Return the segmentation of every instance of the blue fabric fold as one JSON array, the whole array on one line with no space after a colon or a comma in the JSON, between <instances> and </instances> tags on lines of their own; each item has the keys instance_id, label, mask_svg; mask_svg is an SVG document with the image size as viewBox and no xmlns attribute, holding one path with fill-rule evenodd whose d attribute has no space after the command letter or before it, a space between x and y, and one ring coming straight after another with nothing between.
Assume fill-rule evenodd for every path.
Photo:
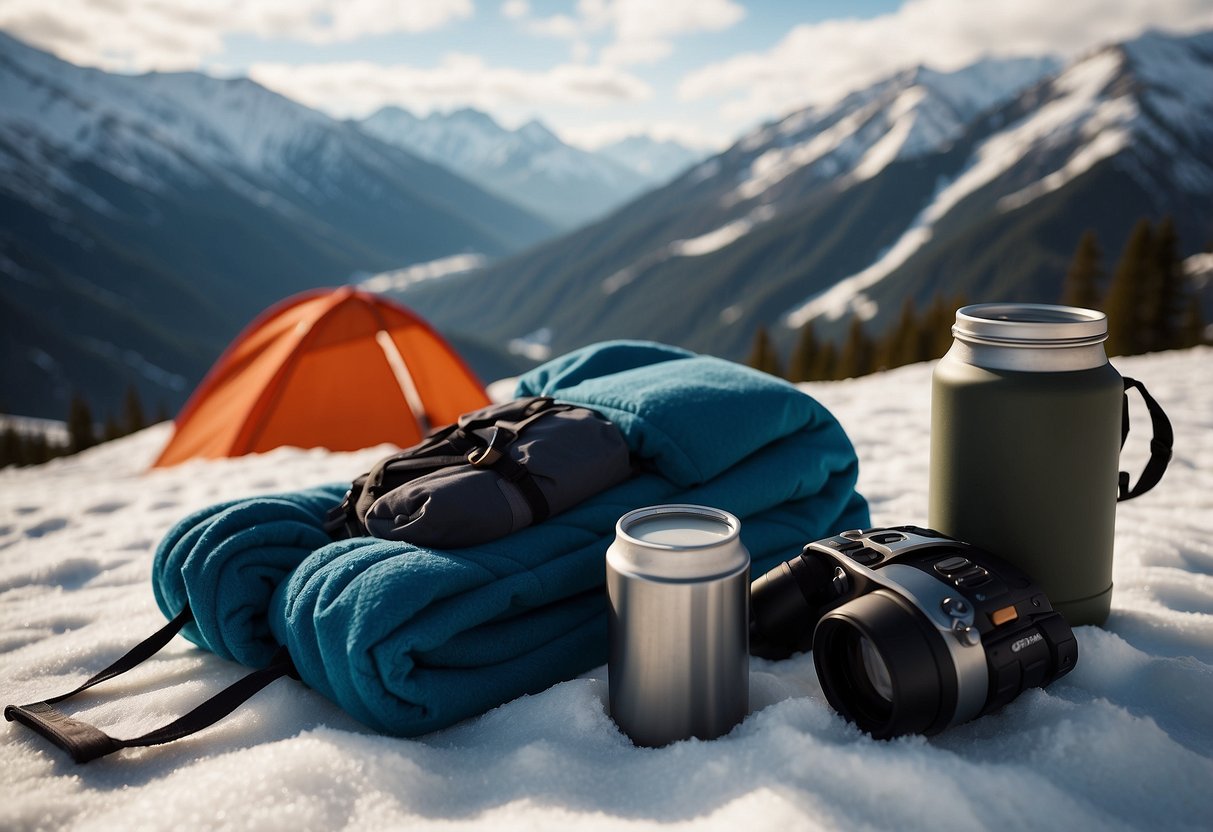
<instances>
[{"instance_id":1,"label":"blue fabric fold","mask_svg":"<svg viewBox=\"0 0 1213 832\"><path fill-rule=\"evenodd\" d=\"M838 422L817 402L785 382L729 362L643 342L614 342L578 350L522 377L517 395L547 395L595 409L617 424L644 467L643 473L548 520L491 543L455 550L437 550L365 537L331 543L320 528L324 510L339 501L346 484L229 503L190 516L168 535L157 553L154 582L161 609L171 617L188 598L197 620L188 637L219 654L258 667L266 662L278 644L287 645L302 680L367 724L386 733L411 736L435 730L598 666L606 660L604 557L619 517L630 509L673 501L722 507L742 518L742 540L750 551L755 575L798 553L804 543L845 528L868 526L867 504L854 490L858 466L852 446Z\"/></svg>"}]
</instances>

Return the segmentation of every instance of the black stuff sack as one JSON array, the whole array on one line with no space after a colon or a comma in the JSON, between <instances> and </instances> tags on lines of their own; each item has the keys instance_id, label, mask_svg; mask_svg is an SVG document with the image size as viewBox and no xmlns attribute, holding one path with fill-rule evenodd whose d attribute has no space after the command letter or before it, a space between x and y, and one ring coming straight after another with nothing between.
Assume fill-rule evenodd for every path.
<instances>
[{"instance_id":1,"label":"black stuff sack","mask_svg":"<svg viewBox=\"0 0 1213 832\"><path fill-rule=\"evenodd\" d=\"M544 397L528 397L498 404L462 415L456 423L440 429L419 444L380 460L370 471L355 480L342 503L330 512L325 529L336 539L366 535L433 548L460 548L494 540L550 517L628 478L632 472L628 447L619 429L595 411Z\"/></svg>"}]
</instances>

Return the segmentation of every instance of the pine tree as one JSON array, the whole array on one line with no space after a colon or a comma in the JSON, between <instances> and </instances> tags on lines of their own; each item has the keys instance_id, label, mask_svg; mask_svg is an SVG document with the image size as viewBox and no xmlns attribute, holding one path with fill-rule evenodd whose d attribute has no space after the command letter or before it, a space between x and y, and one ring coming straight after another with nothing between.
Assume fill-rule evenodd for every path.
<instances>
[{"instance_id":1,"label":"pine tree","mask_svg":"<svg viewBox=\"0 0 1213 832\"><path fill-rule=\"evenodd\" d=\"M104 423L101 440L103 442L108 442L125 435L116 418L112 414L108 414Z\"/></svg>"},{"instance_id":2,"label":"pine tree","mask_svg":"<svg viewBox=\"0 0 1213 832\"><path fill-rule=\"evenodd\" d=\"M1143 307L1143 334L1147 351L1173 349L1180 344L1180 320L1185 311L1186 291L1186 278L1178 251L1178 239L1172 218L1166 215L1155 231L1149 267L1147 271L1148 280Z\"/></svg>"},{"instance_id":3,"label":"pine tree","mask_svg":"<svg viewBox=\"0 0 1213 832\"><path fill-rule=\"evenodd\" d=\"M859 316L852 314L846 337L838 360L837 373L838 378L856 378L872 372L874 360L873 355L873 344L866 332Z\"/></svg>"},{"instance_id":4,"label":"pine tree","mask_svg":"<svg viewBox=\"0 0 1213 832\"><path fill-rule=\"evenodd\" d=\"M1143 318L1143 303L1154 246L1150 221L1143 218L1135 225L1116 268L1105 302L1104 309L1108 318L1108 337L1106 348L1109 356L1134 355L1143 351L1146 341L1142 334Z\"/></svg>"},{"instance_id":5,"label":"pine tree","mask_svg":"<svg viewBox=\"0 0 1213 832\"><path fill-rule=\"evenodd\" d=\"M759 326L756 331L753 345L747 362L749 366L778 377L782 376L779 360L765 327Z\"/></svg>"},{"instance_id":6,"label":"pine tree","mask_svg":"<svg viewBox=\"0 0 1213 832\"><path fill-rule=\"evenodd\" d=\"M1199 296L1195 293L1189 294L1188 303L1179 330L1179 347L1184 348L1193 347L1205 343L1206 339L1205 334L1206 326Z\"/></svg>"},{"instance_id":7,"label":"pine tree","mask_svg":"<svg viewBox=\"0 0 1213 832\"><path fill-rule=\"evenodd\" d=\"M90 409L85 401L78 393L72 397L69 407L67 426L69 436L68 453L77 453L97 444L97 439Z\"/></svg>"},{"instance_id":8,"label":"pine tree","mask_svg":"<svg viewBox=\"0 0 1213 832\"><path fill-rule=\"evenodd\" d=\"M8 424L0 436L0 469L10 465L19 466L26 464L25 460L26 456L23 439L12 424Z\"/></svg>"},{"instance_id":9,"label":"pine tree","mask_svg":"<svg viewBox=\"0 0 1213 832\"><path fill-rule=\"evenodd\" d=\"M1093 309L1099 309L1099 284L1103 281L1102 255L1095 232L1089 228L1083 233L1064 281L1061 302L1064 305Z\"/></svg>"},{"instance_id":10,"label":"pine tree","mask_svg":"<svg viewBox=\"0 0 1213 832\"><path fill-rule=\"evenodd\" d=\"M809 380L816 381L825 381L838 379L837 368L837 348L833 342L828 340L822 343L813 360L809 374Z\"/></svg>"},{"instance_id":11,"label":"pine tree","mask_svg":"<svg viewBox=\"0 0 1213 832\"><path fill-rule=\"evenodd\" d=\"M955 311L958 307L944 299L941 294L936 294L919 324L917 341L920 360L932 360L942 357L950 347L952 340L951 329L955 321Z\"/></svg>"},{"instance_id":12,"label":"pine tree","mask_svg":"<svg viewBox=\"0 0 1213 832\"><path fill-rule=\"evenodd\" d=\"M124 403L124 417L122 426L126 434L137 432L147 426L142 404L137 389L133 384L127 387Z\"/></svg>"},{"instance_id":13,"label":"pine tree","mask_svg":"<svg viewBox=\"0 0 1213 832\"><path fill-rule=\"evenodd\" d=\"M877 367L881 369L892 369L919 361L919 324L913 297L906 297L903 302L897 323L880 342L878 349Z\"/></svg>"},{"instance_id":14,"label":"pine tree","mask_svg":"<svg viewBox=\"0 0 1213 832\"><path fill-rule=\"evenodd\" d=\"M799 333L798 338L789 362L788 379L793 382L801 382L813 380L812 375L813 366L821 347L816 337L813 323L811 319L803 325Z\"/></svg>"},{"instance_id":15,"label":"pine tree","mask_svg":"<svg viewBox=\"0 0 1213 832\"><path fill-rule=\"evenodd\" d=\"M62 456L68 453L68 446L62 445L56 445L52 446L44 433L38 432L28 435L25 439L25 451L27 464L32 465L41 464L55 457Z\"/></svg>"}]
</instances>

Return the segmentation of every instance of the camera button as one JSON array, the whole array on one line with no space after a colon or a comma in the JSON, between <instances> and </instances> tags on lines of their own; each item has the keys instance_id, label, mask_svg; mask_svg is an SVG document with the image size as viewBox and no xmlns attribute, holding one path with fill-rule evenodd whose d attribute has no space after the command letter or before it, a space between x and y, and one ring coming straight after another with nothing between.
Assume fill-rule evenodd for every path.
<instances>
[{"instance_id":1,"label":"camera button","mask_svg":"<svg viewBox=\"0 0 1213 832\"><path fill-rule=\"evenodd\" d=\"M983 582L989 578L989 572L982 567L978 566L971 566L970 568L959 571L952 572L949 576L958 586L965 587L974 585Z\"/></svg>"},{"instance_id":2,"label":"camera button","mask_svg":"<svg viewBox=\"0 0 1213 832\"><path fill-rule=\"evenodd\" d=\"M953 618L959 619L968 616L971 612L971 606L963 599L950 596L943 599L940 605L942 610L948 615Z\"/></svg>"},{"instance_id":3,"label":"camera button","mask_svg":"<svg viewBox=\"0 0 1213 832\"><path fill-rule=\"evenodd\" d=\"M885 545L906 540L906 535L898 532L887 532L883 533L871 535L870 539L877 544Z\"/></svg>"},{"instance_id":4,"label":"camera button","mask_svg":"<svg viewBox=\"0 0 1213 832\"><path fill-rule=\"evenodd\" d=\"M992 612L989 616L991 623L995 626L1000 626L1005 623L1018 619L1018 613L1014 605L1007 606Z\"/></svg>"},{"instance_id":5,"label":"camera button","mask_svg":"<svg viewBox=\"0 0 1213 832\"><path fill-rule=\"evenodd\" d=\"M857 540L861 539L864 533L861 529L854 529L852 530L848 530L841 533L841 537L847 538L851 540Z\"/></svg>"},{"instance_id":6,"label":"camera button","mask_svg":"<svg viewBox=\"0 0 1213 832\"><path fill-rule=\"evenodd\" d=\"M857 562L863 565L870 565L881 560L882 556L880 552L867 547L863 547L853 551L845 552L848 556Z\"/></svg>"},{"instance_id":7,"label":"camera button","mask_svg":"<svg viewBox=\"0 0 1213 832\"><path fill-rule=\"evenodd\" d=\"M936 572L950 577L955 573L968 568L973 565L968 559L957 556L953 556L939 561L935 565Z\"/></svg>"},{"instance_id":8,"label":"camera button","mask_svg":"<svg viewBox=\"0 0 1213 832\"><path fill-rule=\"evenodd\" d=\"M843 553L847 553L853 550L861 548L863 544L860 542L842 537L833 537L819 541L819 545L823 546L835 551Z\"/></svg>"},{"instance_id":9,"label":"camera button","mask_svg":"<svg viewBox=\"0 0 1213 832\"><path fill-rule=\"evenodd\" d=\"M953 632L961 643L966 646L974 646L980 643L980 634L976 628L970 625L967 625L958 620L953 626Z\"/></svg>"}]
</instances>

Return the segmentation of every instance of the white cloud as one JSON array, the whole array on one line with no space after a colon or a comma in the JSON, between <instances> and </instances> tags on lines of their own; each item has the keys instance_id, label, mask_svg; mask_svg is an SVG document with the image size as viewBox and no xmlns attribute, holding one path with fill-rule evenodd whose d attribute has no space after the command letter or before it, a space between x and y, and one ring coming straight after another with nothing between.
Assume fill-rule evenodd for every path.
<instances>
[{"instance_id":1,"label":"white cloud","mask_svg":"<svg viewBox=\"0 0 1213 832\"><path fill-rule=\"evenodd\" d=\"M123 70L196 69L206 57L221 52L225 35L240 34L288 38L313 43L348 41L371 34L427 32L473 14L472 0L174 0L165 3L142 0L55 0L6 0L0 7L0 27L76 63Z\"/></svg>"},{"instance_id":2,"label":"white cloud","mask_svg":"<svg viewBox=\"0 0 1213 832\"><path fill-rule=\"evenodd\" d=\"M733 26L745 16L744 8L732 0L614 0L579 0L575 17L562 14L529 20L526 28L533 34L575 40L606 32L613 38L603 49L599 60L614 65L653 63L667 57L673 50L672 38L701 31L719 31Z\"/></svg>"},{"instance_id":3,"label":"white cloud","mask_svg":"<svg viewBox=\"0 0 1213 832\"><path fill-rule=\"evenodd\" d=\"M689 147L706 150L723 150L730 139L716 134L690 122L683 121L637 120L616 120L593 123L581 121L567 125L557 122L552 125L561 138L568 143L589 150L594 150L605 145L634 136L647 136L658 141L672 140Z\"/></svg>"},{"instance_id":4,"label":"white cloud","mask_svg":"<svg viewBox=\"0 0 1213 832\"><path fill-rule=\"evenodd\" d=\"M957 69L985 56L1006 56L1056 54L1071 56L1107 42L1133 37L1149 27L1183 30L1213 26L1213 11L1208 0L1119 0L1114 4L1101 0L1015 0L911 0L892 13L869 19L841 19L797 26L767 52L742 54L688 74L679 85L679 97L686 101L726 97L721 113L739 122L767 118L810 104L828 103L908 66L924 63L941 70Z\"/></svg>"},{"instance_id":5,"label":"white cloud","mask_svg":"<svg viewBox=\"0 0 1213 832\"><path fill-rule=\"evenodd\" d=\"M605 64L619 66L635 64L649 64L654 63L668 56L672 52L673 46L668 40L653 39L655 40L618 40L605 46L600 53L600 61Z\"/></svg>"},{"instance_id":6,"label":"white cloud","mask_svg":"<svg viewBox=\"0 0 1213 832\"><path fill-rule=\"evenodd\" d=\"M445 57L439 66L430 68L357 62L299 65L268 63L255 64L249 68L249 78L303 103L338 116L362 116L388 104L397 104L419 113L468 105L492 112L505 107L530 107L565 106L587 108L647 100L653 96L652 88L636 77L613 67L562 64L540 72L486 65L481 58L470 55L452 54Z\"/></svg>"},{"instance_id":7,"label":"white cloud","mask_svg":"<svg viewBox=\"0 0 1213 832\"><path fill-rule=\"evenodd\" d=\"M583 35L584 29L581 23L572 17L563 14L559 14L548 17L529 20L526 25L526 29L530 34L565 39L577 39Z\"/></svg>"},{"instance_id":8,"label":"white cloud","mask_svg":"<svg viewBox=\"0 0 1213 832\"><path fill-rule=\"evenodd\" d=\"M511 19L518 19L527 17L530 13L530 5L528 0L506 0L501 6L500 11L502 16Z\"/></svg>"},{"instance_id":9,"label":"white cloud","mask_svg":"<svg viewBox=\"0 0 1213 832\"><path fill-rule=\"evenodd\" d=\"M745 17L745 9L731 0L663 0L656 2L649 0L616 0L610 3L599 0L582 0L581 4L589 15L600 15L610 21L620 40L646 40L704 31L719 31L729 28Z\"/></svg>"}]
</instances>

